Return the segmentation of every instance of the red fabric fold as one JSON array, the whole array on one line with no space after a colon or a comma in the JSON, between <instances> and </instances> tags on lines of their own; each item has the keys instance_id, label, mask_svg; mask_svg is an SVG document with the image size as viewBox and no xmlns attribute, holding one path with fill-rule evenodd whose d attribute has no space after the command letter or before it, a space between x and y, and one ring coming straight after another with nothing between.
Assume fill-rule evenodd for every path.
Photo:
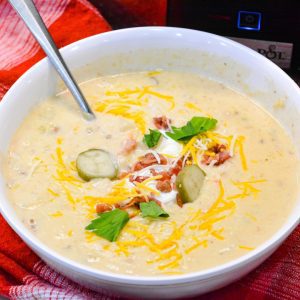
<instances>
[{"instance_id":1,"label":"red fabric fold","mask_svg":"<svg viewBox=\"0 0 300 300\"><path fill-rule=\"evenodd\" d=\"M73 282L50 268L35 254L27 246L15 233L0 215L0 294L13 299L122 299L106 291L99 293L94 292ZM196 298L203 300L222 300L240 299L251 300L274 300L278 299L289 300L300 299L300 227L298 227L281 247L262 265L243 279L227 287ZM26 32L26 30L6 0L0 0L0 99L14 82L20 76L30 67L45 56L43 52ZM62 0L58 1L46 0L35 0L37 5L51 32L57 45L61 47L85 37L106 31L111 29L109 25L90 3L85 0ZM9 56L13 52L13 57Z\"/></svg>"},{"instance_id":2,"label":"red fabric fold","mask_svg":"<svg viewBox=\"0 0 300 300\"><path fill-rule=\"evenodd\" d=\"M0 44L0 99L13 83L28 69L37 62L46 56L43 51L38 45L30 34L28 30L12 9L7 0L0 0L0 40L3 44ZM56 45L60 48L78 40L100 33L111 30L110 26L106 21L92 5L85 0L61 0L57 1L45 0L37 0L35 2L43 18L49 21L48 28L55 41ZM11 49L20 48L13 60L20 62L11 68L8 68L5 63L6 60L5 55ZM30 44L34 44L29 53L35 53L23 60L22 45ZM53 10L60 11L60 16L53 20L48 15L54 14ZM20 39L20 35L25 33L30 36L26 39ZM17 40L21 43L18 45L14 45L13 40ZM4 36L5 30L9 32L9 36ZM12 20L18 20L17 24L13 24ZM7 23L15 26L6 26ZM49 7L48 11L45 7ZM19 32L22 28L22 33Z\"/></svg>"}]
</instances>

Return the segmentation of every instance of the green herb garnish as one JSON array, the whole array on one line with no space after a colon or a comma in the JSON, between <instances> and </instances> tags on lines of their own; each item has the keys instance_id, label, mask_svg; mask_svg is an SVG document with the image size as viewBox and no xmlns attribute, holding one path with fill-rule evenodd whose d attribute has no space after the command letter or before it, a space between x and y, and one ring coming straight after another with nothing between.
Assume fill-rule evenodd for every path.
<instances>
[{"instance_id":1,"label":"green herb garnish","mask_svg":"<svg viewBox=\"0 0 300 300\"><path fill-rule=\"evenodd\" d=\"M116 241L121 231L126 224L129 220L129 216L127 212L124 211L119 209L117 209L99 214L99 217L91 221L91 222L85 229L92 232L101 237L111 242L112 242Z\"/></svg>"},{"instance_id":2,"label":"green herb garnish","mask_svg":"<svg viewBox=\"0 0 300 300\"><path fill-rule=\"evenodd\" d=\"M174 132L166 132L167 135L171 138L175 140L187 141L196 135L207 131L214 128L217 124L217 120L212 118L202 117L194 117L189 121L188 121L186 125L181 127L176 127L172 126L172 131Z\"/></svg>"},{"instance_id":3,"label":"green herb garnish","mask_svg":"<svg viewBox=\"0 0 300 300\"><path fill-rule=\"evenodd\" d=\"M145 134L144 137L143 142L150 148L151 148L157 145L159 141L162 134L157 130L155 130L149 129L150 134Z\"/></svg>"},{"instance_id":4,"label":"green herb garnish","mask_svg":"<svg viewBox=\"0 0 300 300\"><path fill-rule=\"evenodd\" d=\"M142 213L142 217L150 217L154 218L163 217L169 217L169 214L162 209L155 201L149 201L151 202L146 202L140 203L140 209Z\"/></svg>"}]
</instances>

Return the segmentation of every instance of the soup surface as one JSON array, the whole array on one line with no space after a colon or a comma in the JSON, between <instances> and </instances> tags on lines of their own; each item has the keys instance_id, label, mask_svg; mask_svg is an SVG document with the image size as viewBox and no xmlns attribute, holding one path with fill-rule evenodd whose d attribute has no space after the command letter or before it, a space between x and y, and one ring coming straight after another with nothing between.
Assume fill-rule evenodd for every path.
<instances>
[{"instance_id":1,"label":"soup surface","mask_svg":"<svg viewBox=\"0 0 300 300\"><path fill-rule=\"evenodd\" d=\"M24 224L45 244L59 253L75 261L101 270L134 275L152 275L179 274L201 270L224 263L248 253L270 237L283 224L294 204L298 188L297 184L298 162L293 144L281 126L267 113L246 97L218 83L192 74L163 71L125 74L96 78L80 85L97 116L95 121L84 120L69 93L65 92L41 103L31 111L13 138L6 161L5 169L8 195ZM90 167L102 177L101 161L98 169L93 168L104 158L104 168L111 178L92 178L86 167ZM83 162L78 163L78 155L83 152ZM101 149L105 151L84 152L91 149Z\"/></svg>"}]
</instances>

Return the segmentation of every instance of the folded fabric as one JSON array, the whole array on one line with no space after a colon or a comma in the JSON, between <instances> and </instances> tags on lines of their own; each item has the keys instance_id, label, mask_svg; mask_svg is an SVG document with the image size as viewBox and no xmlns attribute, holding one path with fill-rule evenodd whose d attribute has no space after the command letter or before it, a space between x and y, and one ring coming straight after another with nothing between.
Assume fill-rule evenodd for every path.
<instances>
[{"instance_id":1,"label":"folded fabric","mask_svg":"<svg viewBox=\"0 0 300 300\"><path fill-rule=\"evenodd\" d=\"M44 52L36 42L29 31L13 10L7 0L0 0L0 95L0 99L13 83L29 68L45 56ZM56 1L46 0L38 0L34 1L57 45L60 48L77 40L106 31L111 30L111 27L95 8L86 0L60 0Z\"/></svg>"},{"instance_id":2,"label":"folded fabric","mask_svg":"<svg viewBox=\"0 0 300 300\"><path fill-rule=\"evenodd\" d=\"M114 291L105 291L97 293L75 283L53 270L48 266L34 253L28 247L15 233L0 215L0 294L12 299L122 299L121 297L114 295ZM241 280L229 286L194 299L217 300L242 299L250 300L300 299L300 228L299 226L276 253L257 269ZM21 75L31 66L42 58L44 54L23 24L12 10L6 0L0 0L0 100L14 82ZM37 0L36 3L58 46L61 47L85 37L106 31L111 29L109 25L94 7L85 0Z\"/></svg>"}]
</instances>

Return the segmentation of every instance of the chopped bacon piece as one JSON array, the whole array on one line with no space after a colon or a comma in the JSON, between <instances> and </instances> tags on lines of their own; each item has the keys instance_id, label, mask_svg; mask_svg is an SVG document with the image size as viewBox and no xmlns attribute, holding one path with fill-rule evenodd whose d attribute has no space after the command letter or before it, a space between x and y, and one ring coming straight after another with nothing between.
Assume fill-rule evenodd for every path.
<instances>
[{"instance_id":1,"label":"chopped bacon piece","mask_svg":"<svg viewBox=\"0 0 300 300\"><path fill-rule=\"evenodd\" d=\"M124 205L121 204L119 207L121 208L119 209L126 209L140 203L144 202L148 202L148 199L144 198L146 197L141 196L137 196L133 198L132 198L130 202Z\"/></svg>"},{"instance_id":2,"label":"chopped bacon piece","mask_svg":"<svg viewBox=\"0 0 300 300\"><path fill-rule=\"evenodd\" d=\"M122 153L126 155L130 154L132 152L136 149L137 145L137 141L134 138L130 137L129 138L125 140L123 150L122 148Z\"/></svg>"},{"instance_id":3,"label":"chopped bacon piece","mask_svg":"<svg viewBox=\"0 0 300 300\"><path fill-rule=\"evenodd\" d=\"M176 164L175 166L174 166L168 171L157 172L156 170L152 169L150 171L153 176L162 175L162 178L159 180L170 180L172 176L172 175L176 175L176 177L181 170L182 168L182 159L179 159Z\"/></svg>"},{"instance_id":4,"label":"chopped bacon piece","mask_svg":"<svg viewBox=\"0 0 300 300\"><path fill-rule=\"evenodd\" d=\"M183 207L183 203L182 199L178 193L176 196L176 202L178 206L182 208Z\"/></svg>"},{"instance_id":5,"label":"chopped bacon piece","mask_svg":"<svg viewBox=\"0 0 300 300\"><path fill-rule=\"evenodd\" d=\"M224 151L228 148L223 144L218 144L214 145L211 149L208 150L215 152L213 153L219 153Z\"/></svg>"},{"instance_id":6,"label":"chopped bacon piece","mask_svg":"<svg viewBox=\"0 0 300 300\"><path fill-rule=\"evenodd\" d=\"M160 201L154 198L153 198L150 200L156 202L156 204L158 204L161 208L162 206L162 205Z\"/></svg>"},{"instance_id":7,"label":"chopped bacon piece","mask_svg":"<svg viewBox=\"0 0 300 300\"><path fill-rule=\"evenodd\" d=\"M130 172L122 171L121 171L118 176L118 179L122 179L126 177L129 173Z\"/></svg>"},{"instance_id":8,"label":"chopped bacon piece","mask_svg":"<svg viewBox=\"0 0 300 300\"><path fill-rule=\"evenodd\" d=\"M183 166L182 163L183 165L183 160L181 159L179 159L174 167L172 167L170 171L169 171L171 175L176 175L176 177L181 170Z\"/></svg>"},{"instance_id":9,"label":"chopped bacon piece","mask_svg":"<svg viewBox=\"0 0 300 300\"><path fill-rule=\"evenodd\" d=\"M159 129L165 129L165 130L169 129L169 125L171 122L172 121L165 116L160 116L162 117L155 117L153 118L153 122L156 128Z\"/></svg>"},{"instance_id":10,"label":"chopped bacon piece","mask_svg":"<svg viewBox=\"0 0 300 300\"><path fill-rule=\"evenodd\" d=\"M55 133L59 132L60 128L57 126L55 126L52 128L52 132Z\"/></svg>"},{"instance_id":11,"label":"chopped bacon piece","mask_svg":"<svg viewBox=\"0 0 300 300\"><path fill-rule=\"evenodd\" d=\"M150 169L150 171L153 176L156 176L160 173L158 172L154 169Z\"/></svg>"},{"instance_id":12,"label":"chopped bacon piece","mask_svg":"<svg viewBox=\"0 0 300 300\"><path fill-rule=\"evenodd\" d=\"M134 165L133 170L134 171L138 171L144 168L145 166L140 162L138 162Z\"/></svg>"},{"instance_id":13,"label":"chopped bacon piece","mask_svg":"<svg viewBox=\"0 0 300 300\"><path fill-rule=\"evenodd\" d=\"M130 206L132 207L129 207L125 209L128 214L130 219L131 219L138 215L140 211L138 207L134 206Z\"/></svg>"},{"instance_id":14,"label":"chopped bacon piece","mask_svg":"<svg viewBox=\"0 0 300 300\"><path fill-rule=\"evenodd\" d=\"M137 196L133 198L127 203L122 203L122 202L112 205L104 203L100 203L96 205L96 212L98 213L102 213L113 210L113 209L117 208L122 210L126 210L128 213L130 218L132 218L139 214L139 204L145 202L153 201L157 203L160 207L162 206L160 201L156 199L152 196L147 197L147 198L143 196Z\"/></svg>"},{"instance_id":15,"label":"chopped bacon piece","mask_svg":"<svg viewBox=\"0 0 300 300\"><path fill-rule=\"evenodd\" d=\"M162 206L161 202L154 197L152 196L150 196L148 197L149 201L153 201L157 203L155 204L157 204L161 207Z\"/></svg>"},{"instance_id":16,"label":"chopped bacon piece","mask_svg":"<svg viewBox=\"0 0 300 300\"><path fill-rule=\"evenodd\" d=\"M162 176L159 180L163 181L166 180L170 180L172 176L173 175L169 173L171 172L166 171L158 172L156 170L152 169L150 171L153 176L157 176L158 175Z\"/></svg>"},{"instance_id":17,"label":"chopped bacon piece","mask_svg":"<svg viewBox=\"0 0 300 300\"><path fill-rule=\"evenodd\" d=\"M172 186L170 180L161 180L157 181L156 187L159 191L167 193L172 191Z\"/></svg>"},{"instance_id":18,"label":"chopped bacon piece","mask_svg":"<svg viewBox=\"0 0 300 300\"><path fill-rule=\"evenodd\" d=\"M231 158L231 156L229 152L230 151L223 151L219 153L215 156L218 156L217 163L214 165L218 165L217 166L224 163L224 162L230 158Z\"/></svg>"},{"instance_id":19,"label":"chopped bacon piece","mask_svg":"<svg viewBox=\"0 0 300 300\"><path fill-rule=\"evenodd\" d=\"M139 159L141 160L139 161L134 165L133 169L134 171L138 171L146 167L156 164L165 165L167 164L167 160L163 155L159 154L158 154L160 158L160 162L158 162L155 156L151 153L148 153Z\"/></svg>"},{"instance_id":20,"label":"chopped bacon piece","mask_svg":"<svg viewBox=\"0 0 300 300\"><path fill-rule=\"evenodd\" d=\"M138 214L138 212L129 212L129 218L131 219L137 216Z\"/></svg>"},{"instance_id":21,"label":"chopped bacon piece","mask_svg":"<svg viewBox=\"0 0 300 300\"><path fill-rule=\"evenodd\" d=\"M226 150L227 148L225 145L221 144L217 144L210 149L208 149L216 154L212 156L205 154L203 156L202 163L208 165L214 161L215 161L214 165L217 166L222 164L231 157L230 153Z\"/></svg>"},{"instance_id":22,"label":"chopped bacon piece","mask_svg":"<svg viewBox=\"0 0 300 300\"><path fill-rule=\"evenodd\" d=\"M216 162L215 156L211 156L206 154L204 154L202 158L202 161L201 162L206 165L209 165L213 161L215 160Z\"/></svg>"},{"instance_id":23,"label":"chopped bacon piece","mask_svg":"<svg viewBox=\"0 0 300 300\"><path fill-rule=\"evenodd\" d=\"M129 181L132 182L138 182L140 183L144 181L149 178L151 177L147 176L138 176L136 177L132 175L129 177Z\"/></svg>"},{"instance_id":24,"label":"chopped bacon piece","mask_svg":"<svg viewBox=\"0 0 300 300\"><path fill-rule=\"evenodd\" d=\"M96 213L102 213L113 210L114 207L112 205L104 203L98 203L96 206Z\"/></svg>"}]
</instances>

